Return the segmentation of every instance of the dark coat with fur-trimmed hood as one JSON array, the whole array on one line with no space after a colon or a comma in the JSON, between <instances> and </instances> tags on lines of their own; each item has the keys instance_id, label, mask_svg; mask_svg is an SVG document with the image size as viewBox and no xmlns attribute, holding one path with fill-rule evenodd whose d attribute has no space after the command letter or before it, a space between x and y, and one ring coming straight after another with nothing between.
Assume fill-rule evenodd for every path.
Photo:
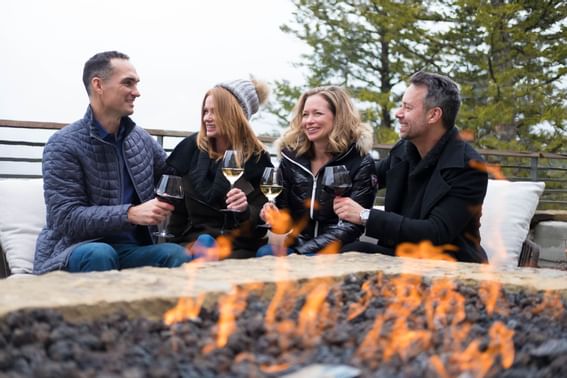
<instances>
[{"instance_id":1,"label":"dark coat with fur-trimmed hood","mask_svg":"<svg viewBox=\"0 0 567 378\"><path fill-rule=\"evenodd\" d=\"M302 229L294 231L299 235L292 241L291 248L294 252L302 254L311 254L319 252L333 242L338 241L343 245L357 240L365 228L345 221L342 225L337 225L339 219L333 209L333 194L323 190L322 178L325 167L330 166L345 165L349 171L352 182L352 188L347 195L364 207L372 207L376 193L376 180L374 172L374 161L368 153L372 145L372 133L370 127L364 126L363 135L344 152L336 155L314 175L311 171L310 157L306 156L299 156L292 150L285 148L281 151L281 162L279 167L283 180L284 191L276 198L276 205L281 209L289 209L295 226Z\"/></svg>"}]
</instances>

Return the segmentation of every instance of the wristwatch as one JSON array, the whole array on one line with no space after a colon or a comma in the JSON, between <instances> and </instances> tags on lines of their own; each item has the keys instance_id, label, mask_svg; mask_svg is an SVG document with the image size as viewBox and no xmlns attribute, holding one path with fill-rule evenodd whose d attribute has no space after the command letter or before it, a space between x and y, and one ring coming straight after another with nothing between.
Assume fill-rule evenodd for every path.
<instances>
[{"instance_id":1,"label":"wristwatch","mask_svg":"<svg viewBox=\"0 0 567 378\"><path fill-rule=\"evenodd\" d=\"M362 210L361 210L359 215L361 220L362 225L365 226L369 218L370 210L368 209L364 209Z\"/></svg>"}]
</instances>

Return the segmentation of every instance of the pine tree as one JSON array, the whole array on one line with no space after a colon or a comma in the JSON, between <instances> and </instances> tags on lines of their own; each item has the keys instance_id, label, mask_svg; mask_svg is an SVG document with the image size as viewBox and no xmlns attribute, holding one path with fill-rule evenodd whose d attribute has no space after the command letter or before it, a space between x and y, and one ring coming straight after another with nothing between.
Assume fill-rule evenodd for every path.
<instances>
[{"instance_id":1,"label":"pine tree","mask_svg":"<svg viewBox=\"0 0 567 378\"><path fill-rule=\"evenodd\" d=\"M567 3L560 0L454 0L444 2L445 16L452 26L449 30L438 35L438 42L445 47L436 46L436 51L442 50L444 71L460 83L464 99L458 126L473 131L476 135L476 144L481 147L495 149L565 152L564 144L567 140L567 45L566 32Z\"/></svg>"},{"instance_id":2,"label":"pine tree","mask_svg":"<svg viewBox=\"0 0 567 378\"><path fill-rule=\"evenodd\" d=\"M392 90L398 84L404 81L414 72L426 65L436 66L435 57L424 53L432 51L432 47L427 47L427 30L422 27L420 20L425 17L426 11L424 1L408 0L349 0L345 1L333 0L293 0L296 9L293 14L295 24L282 26L282 31L293 34L311 47L312 52L305 55L298 65L307 70L308 76L305 86L293 88L287 81L277 81L274 91L281 103L271 108L285 124L291 104L295 103L299 94L306 88L321 85L335 84L346 87L357 100L360 107L363 111L363 118L374 126L390 129L393 127L392 110L398 100Z\"/></svg>"}]
</instances>

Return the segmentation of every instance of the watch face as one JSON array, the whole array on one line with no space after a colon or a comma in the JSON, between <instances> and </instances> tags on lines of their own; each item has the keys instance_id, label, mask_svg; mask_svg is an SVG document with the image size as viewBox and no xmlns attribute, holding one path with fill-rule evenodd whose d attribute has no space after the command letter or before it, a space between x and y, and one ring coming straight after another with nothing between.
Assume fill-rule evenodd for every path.
<instances>
[{"instance_id":1,"label":"watch face","mask_svg":"<svg viewBox=\"0 0 567 378\"><path fill-rule=\"evenodd\" d=\"M360 212L360 217L363 225L365 225L369 217L369 214L370 210L366 209L365 209Z\"/></svg>"}]
</instances>

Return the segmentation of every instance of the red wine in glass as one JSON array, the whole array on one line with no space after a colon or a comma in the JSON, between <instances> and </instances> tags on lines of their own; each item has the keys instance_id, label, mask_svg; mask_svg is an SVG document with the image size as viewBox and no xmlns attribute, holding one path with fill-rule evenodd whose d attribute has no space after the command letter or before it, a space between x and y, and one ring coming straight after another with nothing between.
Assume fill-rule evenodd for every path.
<instances>
[{"instance_id":1,"label":"red wine in glass","mask_svg":"<svg viewBox=\"0 0 567 378\"><path fill-rule=\"evenodd\" d=\"M183 197L182 177L171 175L162 175L162 176L155 191L156 197L160 200L174 205L179 202ZM175 236L167 230L169 222L169 215L158 228L160 230L154 233L155 236L167 239Z\"/></svg>"},{"instance_id":2,"label":"red wine in glass","mask_svg":"<svg viewBox=\"0 0 567 378\"><path fill-rule=\"evenodd\" d=\"M325 168L322 181L323 189L332 194L336 196L343 196L348 195L352 187L352 181L348 169L343 164L338 166L329 166ZM342 226L344 223L340 218L336 226Z\"/></svg>"}]
</instances>

